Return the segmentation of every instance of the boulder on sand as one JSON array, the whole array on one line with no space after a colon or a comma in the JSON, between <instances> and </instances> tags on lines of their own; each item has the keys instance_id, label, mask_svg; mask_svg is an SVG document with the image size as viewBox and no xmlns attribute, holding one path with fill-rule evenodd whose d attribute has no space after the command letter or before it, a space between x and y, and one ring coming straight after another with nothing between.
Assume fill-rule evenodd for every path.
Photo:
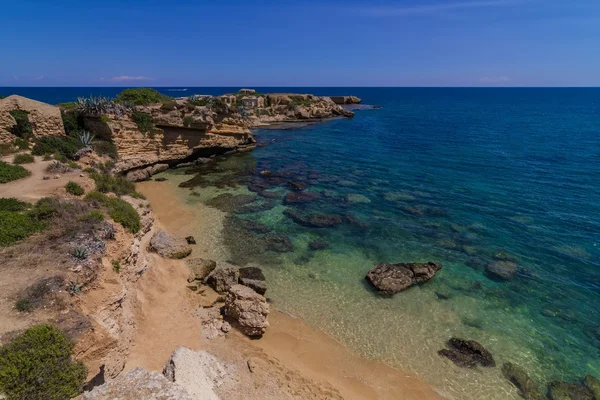
<instances>
[{"instance_id":1,"label":"boulder on sand","mask_svg":"<svg viewBox=\"0 0 600 400\"><path fill-rule=\"evenodd\" d=\"M427 263L403 263L391 264L385 263L379 264L374 267L367 273L366 278L380 293L387 295L391 295L405 290L412 286L428 281L442 268L442 264L435 262L429 262Z\"/></svg>"},{"instance_id":2,"label":"boulder on sand","mask_svg":"<svg viewBox=\"0 0 600 400\"><path fill-rule=\"evenodd\" d=\"M269 325L267 318L270 310L269 306L264 297L248 287L239 284L231 287L226 297L225 310L225 314L237 321L239 327L242 332L249 336L262 336Z\"/></svg>"},{"instance_id":3,"label":"boulder on sand","mask_svg":"<svg viewBox=\"0 0 600 400\"><path fill-rule=\"evenodd\" d=\"M454 362L457 366L467 368L473 368L479 365L486 367L493 367L496 365L491 353L480 344L473 340L467 340L456 338L451 338L448 342L449 349L441 349L438 353Z\"/></svg>"},{"instance_id":4,"label":"boulder on sand","mask_svg":"<svg viewBox=\"0 0 600 400\"><path fill-rule=\"evenodd\" d=\"M192 250L191 248L185 239L174 235L165 231L157 231L150 240L150 248L165 258L178 259L184 258L191 254Z\"/></svg>"},{"instance_id":5,"label":"boulder on sand","mask_svg":"<svg viewBox=\"0 0 600 400\"><path fill-rule=\"evenodd\" d=\"M206 279L206 283L217 292L222 293L229 291L232 286L237 284L239 279L239 272L238 268L231 266L226 266L224 267L219 267L215 269L210 273Z\"/></svg>"},{"instance_id":6,"label":"boulder on sand","mask_svg":"<svg viewBox=\"0 0 600 400\"><path fill-rule=\"evenodd\" d=\"M505 378L515 385L519 389L519 393L525 400L543 400L545 397L537 384L532 380L524 369L514 363L508 362L502 366L502 372Z\"/></svg>"},{"instance_id":7,"label":"boulder on sand","mask_svg":"<svg viewBox=\"0 0 600 400\"><path fill-rule=\"evenodd\" d=\"M216 262L212 260L200 258L194 258L186 260L186 263L190 270L190 275L187 282L191 282L195 280L203 281L217 266Z\"/></svg>"}]
</instances>

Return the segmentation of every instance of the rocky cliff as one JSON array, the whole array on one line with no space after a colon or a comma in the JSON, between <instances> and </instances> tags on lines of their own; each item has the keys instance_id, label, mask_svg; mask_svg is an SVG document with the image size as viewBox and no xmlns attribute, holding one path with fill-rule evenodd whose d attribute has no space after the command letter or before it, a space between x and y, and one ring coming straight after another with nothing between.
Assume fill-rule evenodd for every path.
<instances>
[{"instance_id":1,"label":"rocky cliff","mask_svg":"<svg viewBox=\"0 0 600 400\"><path fill-rule=\"evenodd\" d=\"M13 95L0 100L0 144L10 143L16 138L11 131L17 122L11 113L14 111L24 111L27 115L32 131L31 136L35 138L49 135L56 136L65 135L60 109L58 107L19 96Z\"/></svg>"}]
</instances>

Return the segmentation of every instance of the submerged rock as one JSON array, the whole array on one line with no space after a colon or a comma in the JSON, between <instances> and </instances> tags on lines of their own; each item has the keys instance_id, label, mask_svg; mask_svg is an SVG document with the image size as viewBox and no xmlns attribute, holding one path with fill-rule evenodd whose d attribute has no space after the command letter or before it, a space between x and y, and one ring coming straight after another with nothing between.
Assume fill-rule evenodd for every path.
<instances>
[{"instance_id":1,"label":"submerged rock","mask_svg":"<svg viewBox=\"0 0 600 400\"><path fill-rule=\"evenodd\" d=\"M149 372L141 368L136 368L130 372L104 384L96 387L91 392L85 392L82 396L83 400L137 400L141 399L150 400L192 400L196 398L191 396L182 386L177 385L170 381L163 375L156 372Z\"/></svg>"},{"instance_id":2,"label":"submerged rock","mask_svg":"<svg viewBox=\"0 0 600 400\"><path fill-rule=\"evenodd\" d=\"M287 183L289 187L296 191L301 191L305 190L307 186L305 183L301 182L296 182L290 181Z\"/></svg>"},{"instance_id":3,"label":"submerged rock","mask_svg":"<svg viewBox=\"0 0 600 400\"><path fill-rule=\"evenodd\" d=\"M239 270L240 274L239 283L250 288L254 290L259 294L264 295L267 289L266 283L266 279L260 268L256 267L244 267Z\"/></svg>"},{"instance_id":4,"label":"submerged rock","mask_svg":"<svg viewBox=\"0 0 600 400\"><path fill-rule=\"evenodd\" d=\"M360 194L346 194L345 197L345 201L348 203L352 204L367 203L371 203L371 200L365 196Z\"/></svg>"},{"instance_id":5,"label":"submerged rock","mask_svg":"<svg viewBox=\"0 0 600 400\"><path fill-rule=\"evenodd\" d=\"M319 193L313 192L294 192L288 193L285 197L285 204L294 204L310 202L318 199L321 197Z\"/></svg>"},{"instance_id":6,"label":"submerged rock","mask_svg":"<svg viewBox=\"0 0 600 400\"><path fill-rule=\"evenodd\" d=\"M187 241L183 238L176 236L165 231L159 231L153 235L150 241L150 248L155 251L160 255L167 258L176 259L184 258L191 254L192 250Z\"/></svg>"},{"instance_id":7,"label":"submerged rock","mask_svg":"<svg viewBox=\"0 0 600 400\"><path fill-rule=\"evenodd\" d=\"M435 262L430 262L426 263L403 263L391 264L385 263L379 264L374 267L367 273L366 278L380 293L387 295L391 295L405 290L414 285L423 283L429 280L442 268L442 264Z\"/></svg>"},{"instance_id":8,"label":"submerged rock","mask_svg":"<svg viewBox=\"0 0 600 400\"><path fill-rule=\"evenodd\" d=\"M457 366L467 368L473 368L479 365L486 367L493 367L496 365L492 355L479 343L473 340L467 340L456 338L451 338L448 342L449 349L442 349L437 353L453 361Z\"/></svg>"},{"instance_id":9,"label":"submerged rock","mask_svg":"<svg viewBox=\"0 0 600 400\"><path fill-rule=\"evenodd\" d=\"M494 259L501 261L507 261L515 263L519 260L516 256L504 250L500 250L496 252L495 252L493 256Z\"/></svg>"},{"instance_id":10,"label":"submerged rock","mask_svg":"<svg viewBox=\"0 0 600 400\"><path fill-rule=\"evenodd\" d=\"M487 275L493 279L500 280L511 280L517 272L517 266L515 263L508 261L497 261L487 265L486 270Z\"/></svg>"},{"instance_id":11,"label":"submerged rock","mask_svg":"<svg viewBox=\"0 0 600 400\"><path fill-rule=\"evenodd\" d=\"M309 227L320 228L332 227L340 224L343 222L341 216L334 214L309 214L307 215L296 212L295 210L288 209L284 211L284 215L291 219L295 222L301 225Z\"/></svg>"},{"instance_id":12,"label":"submerged rock","mask_svg":"<svg viewBox=\"0 0 600 400\"><path fill-rule=\"evenodd\" d=\"M208 206L216 208L224 212L231 212L244 205L254 202L257 198L253 195L247 194L242 194L236 195L229 193L224 193L206 202Z\"/></svg>"},{"instance_id":13,"label":"submerged rock","mask_svg":"<svg viewBox=\"0 0 600 400\"><path fill-rule=\"evenodd\" d=\"M264 297L248 287L239 284L231 287L226 297L225 310L226 315L236 320L241 331L249 336L262 336L269 325L267 318L270 310L267 302Z\"/></svg>"},{"instance_id":14,"label":"submerged rock","mask_svg":"<svg viewBox=\"0 0 600 400\"><path fill-rule=\"evenodd\" d=\"M219 267L215 269L210 273L206 279L206 283L217 292L222 293L227 292L230 288L238 283L239 277L239 270L232 266L227 266L223 267Z\"/></svg>"},{"instance_id":15,"label":"submerged rock","mask_svg":"<svg viewBox=\"0 0 600 400\"><path fill-rule=\"evenodd\" d=\"M321 250L326 249L329 247L328 243L318 240L316 240L309 243L309 248L312 250Z\"/></svg>"},{"instance_id":16,"label":"submerged rock","mask_svg":"<svg viewBox=\"0 0 600 400\"><path fill-rule=\"evenodd\" d=\"M505 378L515 385L519 389L519 393L525 400L543 400L545 397L539 387L529 376L526 371L519 366L510 362L507 362L502 367L502 372Z\"/></svg>"},{"instance_id":17,"label":"submerged rock","mask_svg":"<svg viewBox=\"0 0 600 400\"><path fill-rule=\"evenodd\" d=\"M595 377L591 375L587 375L584 380L584 384L594 395L596 400L600 399L600 381Z\"/></svg>"},{"instance_id":18,"label":"submerged rock","mask_svg":"<svg viewBox=\"0 0 600 400\"><path fill-rule=\"evenodd\" d=\"M200 258L194 258L186 260L186 263L190 270L190 275L187 282L192 282L195 280L203 281L217 266L216 262L212 260Z\"/></svg>"},{"instance_id":19,"label":"submerged rock","mask_svg":"<svg viewBox=\"0 0 600 400\"><path fill-rule=\"evenodd\" d=\"M291 252L295 249L291 241L287 236L279 234L268 234L262 237L265 244L265 248L270 251L279 252L281 253L286 252Z\"/></svg>"},{"instance_id":20,"label":"submerged rock","mask_svg":"<svg viewBox=\"0 0 600 400\"><path fill-rule=\"evenodd\" d=\"M551 400L594 400L594 393L586 386L555 381L555 382L550 383L548 395Z\"/></svg>"}]
</instances>

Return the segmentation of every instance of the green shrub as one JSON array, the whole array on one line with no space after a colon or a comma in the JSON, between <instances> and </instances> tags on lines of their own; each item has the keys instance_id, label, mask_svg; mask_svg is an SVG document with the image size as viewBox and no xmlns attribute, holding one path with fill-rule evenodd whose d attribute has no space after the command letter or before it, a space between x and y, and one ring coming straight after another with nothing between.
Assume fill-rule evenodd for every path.
<instances>
[{"instance_id":1,"label":"green shrub","mask_svg":"<svg viewBox=\"0 0 600 400\"><path fill-rule=\"evenodd\" d=\"M22 110L13 110L9 112L11 116L15 119L16 123L11 129L11 133L21 138L26 139L32 134L32 126L29 120L29 112Z\"/></svg>"},{"instance_id":2,"label":"green shrub","mask_svg":"<svg viewBox=\"0 0 600 400\"><path fill-rule=\"evenodd\" d=\"M74 169L81 169L81 165L77 163L74 161L68 161L67 164L69 168Z\"/></svg>"},{"instance_id":3,"label":"green shrub","mask_svg":"<svg viewBox=\"0 0 600 400\"><path fill-rule=\"evenodd\" d=\"M194 122L194 118L191 116L185 116L183 119L183 123L184 127L190 127Z\"/></svg>"},{"instance_id":4,"label":"green shrub","mask_svg":"<svg viewBox=\"0 0 600 400\"><path fill-rule=\"evenodd\" d=\"M13 153L18 149L12 143L9 143L5 144L0 144L0 156L3 156L8 155Z\"/></svg>"},{"instance_id":5,"label":"green shrub","mask_svg":"<svg viewBox=\"0 0 600 400\"><path fill-rule=\"evenodd\" d=\"M16 212L4 211L0 211L0 247L4 247L9 246L32 235L34 233L43 230L45 226L43 223L33 218L28 214L23 214Z\"/></svg>"},{"instance_id":6,"label":"green shrub","mask_svg":"<svg viewBox=\"0 0 600 400\"><path fill-rule=\"evenodd\" d=\"M112 262L113 270L114 272L119 273L120 273L121 268L120 261L118 260L113 260Z\"/></svg>"},{"instance_id":7,"label":"green shrub","mask_svg":"<svg viewBox=\"0 0 600 400\"><path fill-rule=\"evenodd\" d=\"M29 312L33 311L34 307L28 299L18 299L15 304L15 308L20 312Z\"/></svg>"},{"instance_id":8,"label":"green shrub","mask_svg":"<svg viewBox=\"0 0 600 400\"><path fill-rule=\"evenodd\" d=\"M4 162L0 161L0 183L5 183L24 178L31 175L31 172L21 166L17 165L11 165Z\"/></svg>"},{"instance_id":9,"label":"green shrub","mask_svg":"<svg viewBox=\"0 0 600 400\"><path fill-rule=\"evenodd\" d=\"M29 141L26 139L21 138L17 138L16 140L15 138L14 144L18 149L23 150L28 149L29 147Z\"/></svg>"},{"instance_id":10,"label":"green shrub","mask_svg":"<svg viewBox=\"0 0 600 400\"><path fill-rule=\"evenodd\" d=\"M41 155L57 153L71 160L76 152L83 147L78 138L76 138L69 136L44 136L43 138L37 139L32 151L32 155Z\"/></svg>"},{"instance_id":11,"label":"green shrub","mask_svg":"<svg viewBox=\"0 0 600 400\"><path fill-rule=\"evenodd\" d=\"M13 159L13 163L16 164L24 164L31 163L35 162L35 161L34 157L30 154L26 153L19 153L21 154L16 154Z\"/></svg>"},{"instance_id":12,"label":"green shrub","mask_svg":"<svg viewBox=\"0 0 600 400\"><path fill-rule=\"evenodd\" d=\"M188 98L186 102L188 105L195 106L205 106L209 104L208 100L205 98L198 96L197 96L188 97Z\"/></svg>"},{"instance_id":13,"label":"green shrub","mask_svg":"<svg viewBox=\"0 0 600 400\"><path fill-rule=\"evenodd\" d=\"M92 210L84 216L84 220L90 223L98 223L104 221L104 214L99 210Z\"/></svg>"},{"instance_id":14,"label":"green shrub","mask_svg":"<svg viewBox=\"0 0 600 400\"><path fill-rule=\"evenodd\" d=\"M119 198L110 198L107 205L109 215L114 221L119 223L131 233L136 233L141 229L140 217L136 210L127 202Z\"/></svg>"},{"instance_id":15,"label":"green shrub","mask_svg":"<svg viewBox=\"0 0 600 400\"><path fill-rule=\"evenodd\" d=\"M92 146L95 152L102 156L102 155L106 155L112 158L112 159L116 159L117 157L117 151L116 147L112 142L108 141L96 141Z\"/></svg>"},{"instance_id":16,"label":"green shrub","mask_svg":"<svg viewBox=\"0 0 600 400\"><path fill-rule=\"evenodd\" d=\"M96 191L92 191L87 193L84 198L87 201L93 202L97 205L106 205L108 201L109 197L104 194L100 192Z\"/></svg>"},{"instance_id":17,"label":"green shrub","mask_svg":"<svg viewBox=\"0 0 600 400\"><path fill-rule=\"evenodd\" d=\"M85 129L83 115L76 110L77 104L73 103L75 108L71 109L62 110L61 115L65 131L69 136L76 137L78 132Z\"/></svg>"},{"instance_id":18,"label":"green shrub","mask_svg":"<svg viewBox=\"0 0 600 400\"><path fill-rule=\"evenodd\" d=\"M0 198L0 211L20 212L26 210L30 208L30 204L25 202L20 201L15 198Z\"/></svg>"},{"instance_id":19,"label":"green shrub","mask_svg":"<svg viewBox=\"0 0 600 400\"><path fill-rule=\"evenodd\" d=\"M80 196L84 194L85 192L83 188L77 183L73 181L69 181L65 186L66 192L75 196Z\"/></svg>"},{"instance_id":20,"label":"green shrub","mask_svg":"<svg viewBox=\"0 0 600 400\"><path fill-rule=\"evenodd\" d=\"M126 89L117 95L115 102L121 104L125 103L137 105L143 105L158 104L164 101L171 100L172 98L168 96L164 95L153 89L147 88L130 88Z\"/></svg>"},{"instance_id":21,"label":"green shrub","mask_svg":"<svg viewBox=\"0 0 600 400\"><path fill-rule=\"evenodd\" d=\"M75 397L81 392L82 386L87 375L87 370L82 362L72 360L71 355L74 344L58 328L48 325L38 325L29 329L12 341L0 348L0 392L4 393L8 400L63 400Z\"/></svg>"},{"instance_id":22,"label":"green shrub","mask_svg":"<svg viewBox=\"0 0 600 400\"><path fill-rule=\"evenodd\" d=\"M51 218L57 214L60 207L59 201L54 198L47 197L39 199L30 211L29 211L28 215L35 220L40 221L44 221Z\"/></svg>"},{"instance_id":23,"label":"green shrub","mask_svg":"<svg viewBox=\"0 0 600 400\"><path fill-rule=\"evenodd\" d=\"M80 260L84 260L88 258L88 252L86 248L82 247L77 247L75 248L74 248L71 254L72 254L72 256Z\"/></svg>"},{"instance_id":24,"label":"green shrub","mask_svg":"<svg viewBox=\"0 0 600 400\"><path fill-rule=\"evenodd\" d=\"M151 115L147 113L139 111L133 111L131 118L141 132L151 134L153 134L155 128L153 119Z\"/></svg>"},{"instance_id":25,"label":"green shrub","mask_svg":"<svg viewBox=\"0 0 600 400\"><path fill-rule=\"evenodd\" d=\"M66 102L64 103L60 103L55 106L57 106L63 110L68 111L77 109L78 106L76 102Z\"/></svg>"},{"instance_id":26,"label":"green shrub","mask_svg":"<svg viewBox=\"0 0 600 400\"><path fill-rule=\"evenodd\" d=\"M111 192L117 194L118 196L125 195L132 195L135 191L135 184L121 177L116 177L112 175L105 173L102 174L97 173L89 175L95 181L96 185L96 191L103 193L107 193Z\"/></svg>"}]
</instances>

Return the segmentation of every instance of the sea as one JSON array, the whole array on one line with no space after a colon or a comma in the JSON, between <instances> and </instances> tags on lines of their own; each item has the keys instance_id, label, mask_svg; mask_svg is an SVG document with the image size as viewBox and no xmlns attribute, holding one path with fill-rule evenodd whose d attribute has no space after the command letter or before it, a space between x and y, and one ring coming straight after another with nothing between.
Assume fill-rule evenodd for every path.
<instances>
[{"instance_id":1,"label":"sea","mask_svg":"<svg viewBox=\"0 0 600 400\"><path fill-rule=\"evenodd\" d=\"M521 366L544 392L551 381L580 382L587 373L600 377L600 88L308 88L255 88L261 92L311 93L318 95L354 95L363 99L363 104L380 106L356 110L353 119L336 119L295 129L256 129L259 147L253 152L218 158L216 162L196 169L169 170L163 174L183 203L210 205L228 213L223 230L231 264L261 266L268 278L268 297L275 308L303 318L361 355L416 374L449 399L519 399L517 391L502 374L502 364L510 362ZM440 261L444 268L430 281L390 297L380 296L365 280L366 273L378 263L423 262ZM438 354L452 336L477 341L493 354L497 367L462 369ZM0 88L0 95L17 94L50 103L73 101L79 96L114 96L123 88ZM313 214L337 215L343 223L323 228L300 225L288 217L289 209L306 216ZM156 88L171 96L236 92L239 88L189 88ZM303 203L288 203L284 196L294 191L287 182L299 183L316 198ZM517 266L513 278L504 281L489 272L490 265L499 262Z\"/></svg>"}]
</instances>

